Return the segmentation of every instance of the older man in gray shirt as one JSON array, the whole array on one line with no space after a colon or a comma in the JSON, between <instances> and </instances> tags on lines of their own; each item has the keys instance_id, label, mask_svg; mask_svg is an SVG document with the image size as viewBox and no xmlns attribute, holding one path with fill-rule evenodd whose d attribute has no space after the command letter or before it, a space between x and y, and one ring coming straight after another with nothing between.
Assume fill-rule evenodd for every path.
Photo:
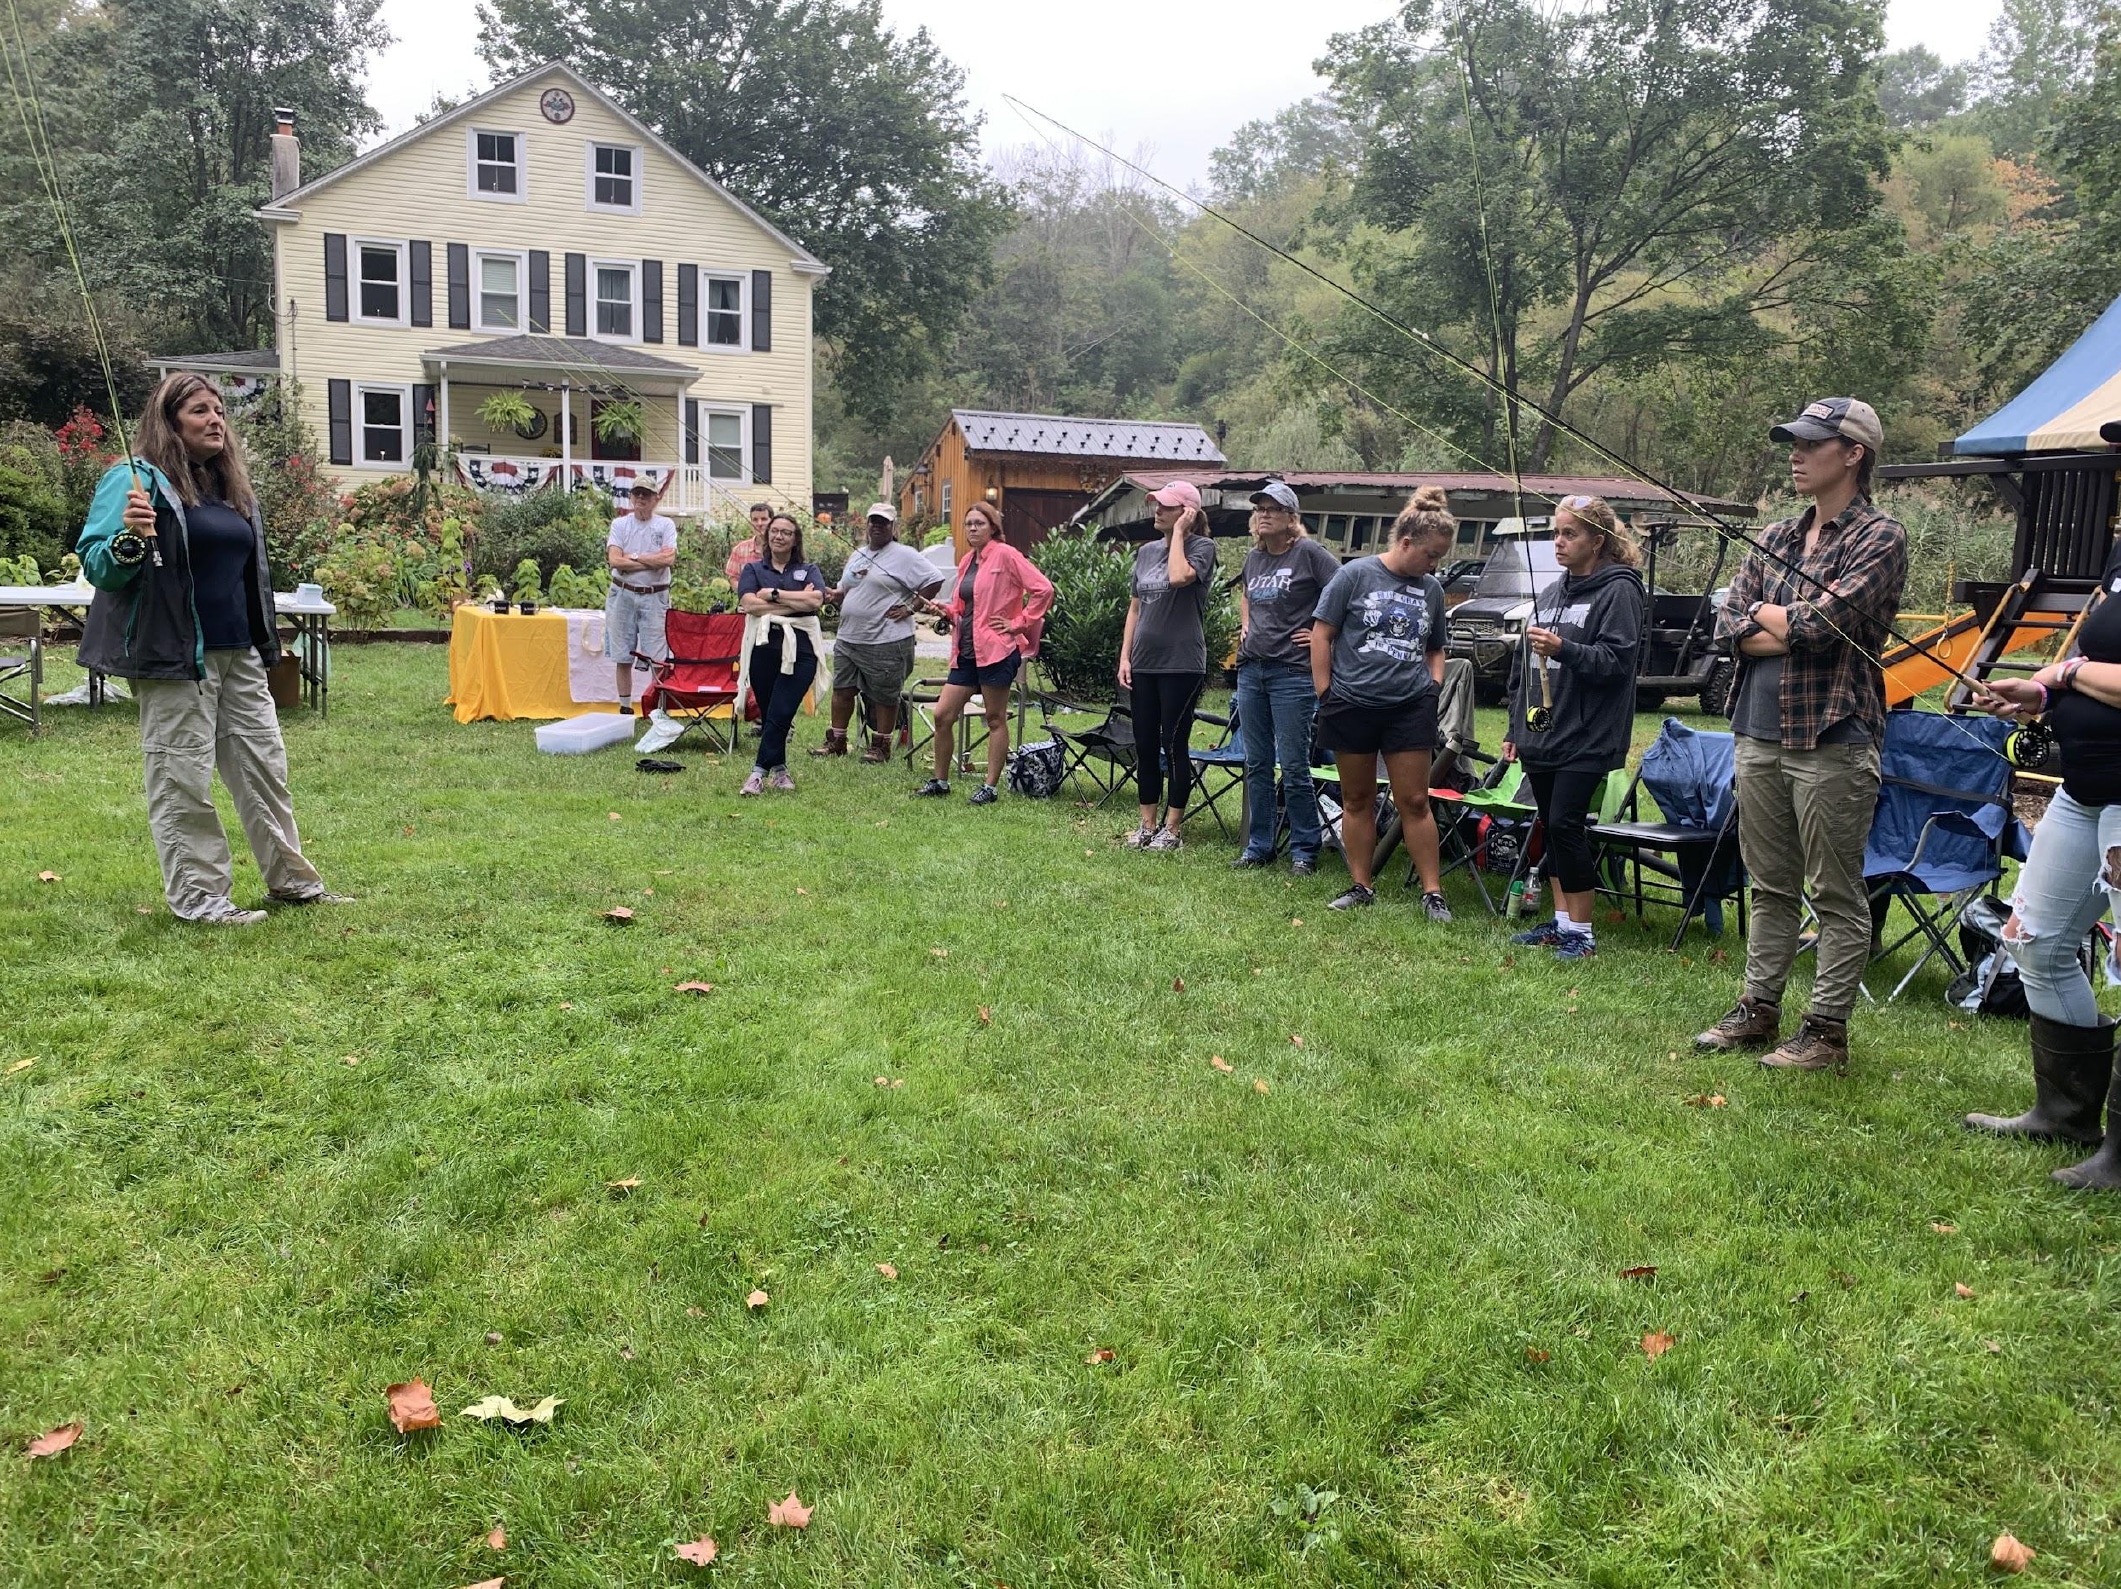
<instances>
[{"instance_id":1,"label":"older man in gray shirt","mask_svg":"<svg viewBox=\"0 0 2121 1589\"><path fill-rule=\"evenodd\" d=\"M867 539L849 558L838 585L826 591L826 604L840 606L840 620L833 648L832 722L823 745L811 751L819 757L848 754L848 731L857 699L863 700L870 721L870 738L860 760L873 764L888 761L904 684L913 669L915 653L913 616L919 599L930 598L942 587L942 575L932 562L896 539L897 512L889 503L877 502L867 510Z\"/></svg>"}]
</instances>

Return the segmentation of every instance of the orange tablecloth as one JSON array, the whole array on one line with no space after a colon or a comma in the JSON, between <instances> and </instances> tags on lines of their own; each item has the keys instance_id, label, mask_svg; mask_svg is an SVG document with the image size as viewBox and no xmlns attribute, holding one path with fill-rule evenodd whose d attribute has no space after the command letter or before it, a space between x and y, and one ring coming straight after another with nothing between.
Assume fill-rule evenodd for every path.
<instances>
[{"instance_id":1,"label":"orange tablecloth","mask_svg":"<svg viewBox=\"0 0 2121 1589\"><path fill-rule=\"evenodd\" d=\"M569 718L591 712L616 710L613 702L577 702L571 697L568 654L569 625L558 610L545 609L527 617L518 613L496 614L486 607L464 604L455 610L449 658L450 692L447 700L460 723L486 718L502 720Z\"/></svg>"}]
</instances>

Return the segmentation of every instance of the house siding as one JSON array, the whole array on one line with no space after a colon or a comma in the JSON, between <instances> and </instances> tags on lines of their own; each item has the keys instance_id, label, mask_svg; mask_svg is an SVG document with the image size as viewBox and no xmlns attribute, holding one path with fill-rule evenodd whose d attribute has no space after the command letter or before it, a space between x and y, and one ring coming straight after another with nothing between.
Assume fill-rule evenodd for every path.
<instances>
[{"instance_id":1,"label":"house siding","mask_svg":"<svg viewBox=\"0 0 2121 1589\"><path fill-rule=\"evenodd\" d=\"M443 127L300 201L298 221L275 223L281 367L302 384L306 416L321 437L329 429L328 381L411 387L434 379L421 354L434 348L478 340L479 332L326 319L326 235L345 237L356 270L350 292L358 300L358 245L362 239L429 243L439 266L453 245L478 250L548 254L554 276L568 253L596 262L660 261L666 298L663 342L641 343L641 281L636 277L634 346L701 372L688 394L705 406L772 407L773 482L758 495L808 504L812 465L812 291L816 277L792 270L790 250L565 78L540 74L465 119ZM667 296L674 271L687 265L751 280L753 271L771 276L771 350L739 352L685 345L671 336ZM522 141L523 202L470 198L466 139L470 127L518 132ZM585 144L622 143L638 150L641 212L635 217L591 210L586 205ZM460 377L451 381L450 431L457 440L530 455L558 449L554 430L535 443L491 436L472 411L491 388L466 386ZM665 393L648 393L644 458L674 462L683 456L678 403ZM571 89L577 112L565 126L552 126L538 112L539 95L556 81ZM392 472L391 466L332 468L345 487ZM581 457L588 457L587 401L575 396ZM539 408L557 409L558 393L532 393ZM474 274L471 319L478 319Z\"/></svg>"}]
</instances>

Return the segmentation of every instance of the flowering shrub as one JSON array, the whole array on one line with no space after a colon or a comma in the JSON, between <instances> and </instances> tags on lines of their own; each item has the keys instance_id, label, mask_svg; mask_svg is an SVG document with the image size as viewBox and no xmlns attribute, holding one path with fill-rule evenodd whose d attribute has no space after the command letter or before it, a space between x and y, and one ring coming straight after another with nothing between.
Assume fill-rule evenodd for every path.
<instances>
[{"instance_id":1,"label":"flowering shrub","mask_svg":"<svg viewBox=\"0 0 2121 1589\"><path fill-rule=\"evenodd\" d=\"M265 531L268 560L276 583L284 587L313 578L319 564L330 551L344 512L339 496L317 468L317 441L302 416L300 384L285 379L272 383L255 403L233 414L234 426L243 443Z\"/></svg>"},{"instance_id":2,"label":"flowering shrub","mask_svg":"<svg viewBox=\"0 0 2121 1589\"><path fill-rule=\"evenodd\" d=\"M409 572L416 572L419 559L407 555L411 548L403 543L388 545L382 538L358 536L350 526L342 526L340 542L316 565L315 578L337 609L341 625L352 628L378 628L386 626L403 600L401 585Z\"/></svg>"}]
</instances>

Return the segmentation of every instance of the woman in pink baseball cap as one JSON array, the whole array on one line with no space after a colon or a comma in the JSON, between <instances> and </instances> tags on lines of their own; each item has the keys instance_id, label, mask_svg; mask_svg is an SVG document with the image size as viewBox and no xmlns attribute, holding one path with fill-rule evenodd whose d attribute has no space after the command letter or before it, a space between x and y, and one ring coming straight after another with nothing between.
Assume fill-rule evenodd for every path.
<instances>
[{"instance_id":1,"label":"woman in pink baseball cap","mask_svg":"<svg viewBox=\"0 0 2121 1589\"><path fill-rule=\"evenodd\" d=\"M1139 827L1126 841L1129 848L1170 852L1182 848L1181 826L1192 783L1190 740L1195 711L1206 675L1205 613L1217 559L1197 487L1181 479L1149 494L1157 532L1136 554L1118 672L1120 685L1129 692L1135 743L1143 751L1155 745L1160 753L1137 754L1136 776L1140 805Z\"/></svg>"}]
</instances>

